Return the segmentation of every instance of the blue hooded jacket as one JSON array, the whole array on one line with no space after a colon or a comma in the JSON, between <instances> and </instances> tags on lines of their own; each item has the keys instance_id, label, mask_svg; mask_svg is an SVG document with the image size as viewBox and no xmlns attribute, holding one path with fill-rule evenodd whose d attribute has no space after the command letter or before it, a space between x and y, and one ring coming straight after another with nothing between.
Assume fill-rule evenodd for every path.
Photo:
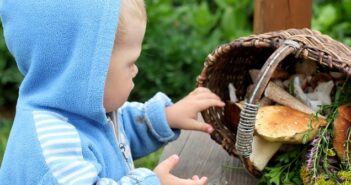
<instances>
[{"instance_id":1,"label":"blue hooded jacket","mask_svg":"<svg viewBox=\"0 0 351 185\"><path fill-rule=\"evenodd\" d=\"M146 155L154 151L164 144L177 138L179 131L169 128L165 114L165 107L171 105L170 99L162 93L157 94L144 104L138 103L125 103L119 110L107 115L103 106L104 87L118 23L119 17L120 0L62 0L58 1L46 0L0 0L0 14L3 25L6 43L10 51L15 58L20 72L24 75L24 79L20 87L15 118L0 171L0 185L32 185L41 184L46 185L69 184L75 185L86 184L136 184L149 185L160 184L159 180L151 170L140 168L134 170L132 160Z\"/></svg>"}]
</instances>

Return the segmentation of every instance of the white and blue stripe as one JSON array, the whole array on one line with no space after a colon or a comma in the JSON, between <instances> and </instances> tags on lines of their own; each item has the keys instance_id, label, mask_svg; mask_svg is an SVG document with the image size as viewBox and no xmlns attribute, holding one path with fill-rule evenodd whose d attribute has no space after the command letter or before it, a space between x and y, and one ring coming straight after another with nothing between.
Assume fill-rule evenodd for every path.
<instances>
[{"instance_id":1,"label":"white and blue stripe","mask_svg":"<svg viewBox=\"0 0 351 185\"><path fill-rule=\"evenodd\" d=\"M83 159L81 142L77 131L74 126L67 122L67 119L57 114L49 112L39 111L33 111L33 117L35 122L36 130L43 153L46 162L55 177L60 184L65 185L93 184L97 178L97 170L95 166Z\"/></svg>"},{"instance_id":2,"label":"white and blue stripe","mask_svg":"<svg viewBox=\"0 0 351 185\"><path fill-rule=\"evenodd\" d=\"M142 168L135 169L130 171L129 174L123 177L117 182L109 178L102 178L98 179L96 167L91 163L84 160L82 153L82 148L79 135L75 127L69 123L66 118L52 112L38 111L34 111L33 116L39 141L41 146L46 163L54 176L61 185L91 185L96 183L96 185L124 185L139 184L147 177L156 175L150 170Z\"/></svg>"},{"instance_id":3,"label":"white and blue stripe","mask_svg":"<svg viewBox=\"0 0 351 185\"><path fill-rule=\"evenodd\" d=\"M101 178L97 184L98 185L134 185L144 184L143 181L146 177L155 176L155 175L151 170L144 168L140 168L132 170L131 170L127 176L122 177L118 183L110 179L106 178ZM158 181L157 184L160 184Z\"/></svg>"}]
</instances>

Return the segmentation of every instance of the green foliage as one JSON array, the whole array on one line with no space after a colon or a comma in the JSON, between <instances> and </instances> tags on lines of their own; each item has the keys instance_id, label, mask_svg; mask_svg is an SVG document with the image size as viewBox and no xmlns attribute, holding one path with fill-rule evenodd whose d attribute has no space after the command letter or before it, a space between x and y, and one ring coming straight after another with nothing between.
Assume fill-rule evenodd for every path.
<instances>
[{"instance_id":1,"label":"green foliage","mask_svg":"<svg viewBox=\"0 0 351 185\"><path fill-rule=\"evenodd\" d=\"M229 42L237 37L249 35L252 31L252 23L253 5L251 0L240 0L193 1L183 0L174 1L168 0L151 0L146 2L148 15L148 26L144 41L142 54L137 64L139 68L139 73L135 80L136 86L132 94L131 99L142 101L151 97L155 92L160 91L164 92L176 100L185 95L195 87L196 78L200 73L203 67L203 63L208 54L221 44ZM136 161L136 166L145 166L151 169L155 167L159 159L159 154L155 153Z\"/></svg>"},{"instance_id":2,"label":"green foliage","mask_svg":"<svg viewBox=\"0 0 351 185\"><path fill-rule=\"evenodd\" d=\"M331 0L315 0L314 3L313 9L312 28L320 31L323 33L327 34L336 39L350 46L351 46L351 22L349 21L351 18L351 0L337 0L339 1Z\"/></svg>"},{"instance_id":3,"label":"green foliage","mask_svg":"<svg viewBox=\"0 0 351 185\"><path fill-rule=\"evenodd\" d=\"M343 105L350 103L351 85L350 81L347 78L344 83L337 86L336 88L336 92L331 105L323 105L317 113L319 114L326 115L326 119L327 123L325 127L320 128L315 138L309 144L301 145L295 145L292 150L283 153L279 153L264 170L262 178L260 180L260 184L270 184L274 185L287 184L338 184L340 181L343 184L350 183L346 178L350 177L350 173L344 173L350 170L350 163L345 163L338 160L332 144L333 128L333 124L338 114L338 108ZM336 175L337 172L340 175Z\"/></svg>"},{"instance_id":4,"label":"green foliage","mask_svg":"<svg viewBox=\"0 0 351 185\"><path fill-rule=\"evenodd\" d=\"M19 85L22 79L22 77L17 68L16 64L13 59L13 58L9 53L5 44L5 39L1 36L0 37L0 107L8 103L12 103L16 101L17 97L17 93ZM2 35L3 35L3 31L1 25L0 27L0 35Z\"/></svg>"},{"instance_id":5,"label":"green foliage","mask_svg":"<svg viewBox=\"0 0 351 185\"><path fill-rule=\"evenodd\" d=\"M157 165L159 162L159 158L163 150L164 149L160 149L140 159L134 161L135 168L142 167L150 169L154 169Z\"/></svg>"},{"instance_id":6,"label":"green foliage","mask_svg":"<svg viewBox=\"0 0 351 185\"><path fill-rule=\"evenodd\" d=\"M292 148L288 151L279 155L268 164L268 167L264 168L263 175L260 179L258 184L278 185L285 184L302 184L300 177L300 167L302 163L304 158L303 154L305 153L304 148L298 145L294 145L296 146L291 146Z\"/></svg>"},{"instance_id":7,"label":"green foliage","mask_svg":"<svg viewBox=\"0 0 351 185\"><path fill-rule=\"evenodd\" d=\"M205 58L215 48L222 43L226 43L240 36L251 34L252 0L239 1L233 0L199 1L189 1L151 0L147 1L148 21L148 26L143 47L143 52L137 64L139 67L139 73L135 80L136 87L132 95L132 99L137 100L145 100L149 98L158 91L163 91L174 99L178 99L190 92L195 86L197 76L201 72Z\"/></svg>"},{"instance_id":8,"label":"green foliage","mask_svg":"<svg viewBox=\"0 0 351 185\"><path fill-rule=\"evenodd\" d=\"M0 117L0 165L1 163L5 149L7 141L7 139L9 135L11 126L11 120L1 119Z\"/></svg>"}]
</instances>

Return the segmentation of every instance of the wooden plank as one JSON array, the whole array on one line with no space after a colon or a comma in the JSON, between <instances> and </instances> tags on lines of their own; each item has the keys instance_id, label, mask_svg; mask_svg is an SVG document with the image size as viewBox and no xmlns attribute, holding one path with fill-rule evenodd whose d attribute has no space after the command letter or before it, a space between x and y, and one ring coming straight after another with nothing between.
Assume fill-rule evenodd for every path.
<instances>
[{"instance_id":1,"label":"wooden plank","mask_svg":"<svg viewBox=\"0 0 351 185\"><path fill-rule=\"evenodd\" d=\"M255 34L285 29L294 28L310 28L311 24L312 8L312 0L255 0L254 23L254 32Z\"/></svg>"},{"instance_id":2,"label":"wooden plank","mask_svg":"<svg viewBox=\"0 0 351 185\"><path fill-rule=\"evenodd\" d=\"M161 157L161 161L174 154L178 154L180 157L180 161L176 168L171 173L177 176L184 178L190 178L194 175L205 176L209 177L208 185L252 185L257 184L257 179L247 173L238 159L228 155L222 147L213 141L208 134L192 131L182 131L180 138L166 146Z\"/></svg>"}]
</instances>

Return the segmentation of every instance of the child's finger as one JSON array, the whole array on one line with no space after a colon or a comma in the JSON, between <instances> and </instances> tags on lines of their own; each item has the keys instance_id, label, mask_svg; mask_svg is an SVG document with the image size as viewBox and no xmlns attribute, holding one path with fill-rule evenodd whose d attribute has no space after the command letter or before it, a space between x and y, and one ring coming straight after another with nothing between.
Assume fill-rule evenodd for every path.
<instances>
[{"instance_id":1,"label":"child's finger","mask_svg":"<svg viewBox=\"0 0 351 185\"><path fill-rule=\"evenodd\" d=\"M197 94L205 92L212 92L207 88L203 87L199 87L197 88L190 93L191 94Z\"/></svg>"},{"instance_id":2,"label":"child's finger","mask_svg":"<svg viewBox=\"0 0 351 185\"><path fill-rule=\"evenodd\" d=\"M189 130L201 131L207 133L212 133L214 129L213 128L210 124L205 123L192 119L188 119L186 124L183 125L182 129Z\"/></svg>"},{"instance_id":3,"label":"child's finger","mask_svg":"<svg viewBox=\"0 0 351 185\"><path fill-rule=\"evenodd\" d=\"M180 179L177 183L177 184L188 185L205 185L207 181L207 178L205 179L202 178L198 180L190 179Z\"/></svg>"},{"instance_id":4,"label":"child's finger","mask_svg":"<svg viewBox=\"0 0 351 185\"><path fill-rule=\"evenodd\" d=\"M199 107L199 109L204 110L210 107L217 106L217 107L221 107L225 106L225 103L219 100L213 99L205 99L207 100L202 100L197 102Z\"/></svg>"},{"instance_id":5,"label":"child's finger","mask_svg":"<svg viewBox=\"0 0 351 185\"><path fill-rule=\"evenodd\" d=\"M206 93L200 93L194 96L195 97L198 99L212 99L221 100L220 97L213 93L209 92L204 92Z\"/></svg>"},{"instance_id":6,"label":"child's finger","mask_svg":"<svg viewBox=\"0 0 351 185\"><path fill-rule=\"evenodd\" d=\"M195 175L192 177L192 180L200 180L199 176Z\"/></svg>"},{"instance_id":7,"label":"child's finger","mask_svg":"<svg viewBox=\"0 0 351 185\"><path fill-rule=\"evenodd\" d=\"M201 185L205 185L207 182L207 177L201 177L200 181Z\"/></svg>"},{"instance_id":8,"label":"child's finger","mask_svg":"<svg viewBox=\"0 0 351 185\"><path fill-rule=\"evenodd\" d=\"M168 172L168 173L178 164L179 160L179 156L177 155L173 155L169 157L160 163L156 168L157 168L162 171L164 172Z\"/></svg>"}]
</instances>

